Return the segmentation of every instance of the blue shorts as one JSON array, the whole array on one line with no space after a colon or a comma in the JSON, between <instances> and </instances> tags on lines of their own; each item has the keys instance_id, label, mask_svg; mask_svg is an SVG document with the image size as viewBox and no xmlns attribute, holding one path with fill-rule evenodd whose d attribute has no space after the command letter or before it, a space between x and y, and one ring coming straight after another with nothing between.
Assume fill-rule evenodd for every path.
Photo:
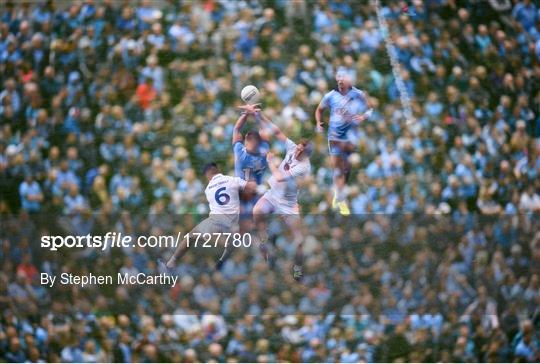
<instances>
[{"instance_id":1,"label":"blue shorts","mask_svg":"<svg viewBox=\"0 0 540 364\"><path fill-rule=\"evenodd\" d=\"M346 123L348 124L342 124L337 126L335 125L331 125L330 123L328 130L328 139L330 140L347 141L349 138L349 132L350 132L352 128L352 124L350 123Z\"/></svg>"},{"instance_id":2,"label":"blue shorts","mask_svg":"<svg viewBox=\"0 0 540 364\"><path fill-rule=\"evenodd\" d=\"M328 137L329 155L337 155L348 156L351 152L352 149L351 146L353 144L350 133L352 128L352 124L347 124L336 127L330 126L328 130Z\"/></svg>"},{"instance_id":3,"label":"blue shorts","mask_svg":"<svg viewBox=\"0 0 540 364\"><path fill-rule=\"evenodd\" d=\"M332 156L338 156L347 157L351 154L353 149L353 145L350 141L344 140L330 140L329 138L328 142L329 154Z\"/></svg>"}]
</instances>

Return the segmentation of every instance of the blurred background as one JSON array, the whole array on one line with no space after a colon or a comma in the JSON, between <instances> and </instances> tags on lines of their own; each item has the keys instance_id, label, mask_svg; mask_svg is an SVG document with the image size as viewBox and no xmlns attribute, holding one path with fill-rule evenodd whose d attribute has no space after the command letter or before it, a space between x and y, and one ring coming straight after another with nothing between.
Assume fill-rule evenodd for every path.
<instances>
[{"instance_id":1,"label":"blurred background","mask_svg":"<svg viewBox=\"0 0 540 364\"><path fill-rule=\"evenodd\" d=\"M417 123L407 125L374 7L362 1L237 1L86 1L1 1L0 10L0 358L10 361L266 361L540 361L540 222L540 9L535 1L467 1L451 0L381 1ZM162 287L62 288L51 292L39 284L39 272L156 272L154 260L162 251L147 249L118 249L103 254L90 250L47 252L39 247L39 237L46 234L85 234L114 230L134 235L186 230L207 213L201 166L215 160L226 173L233 174L232 129L238 115L239 91L248 83L261 89L263 109L293 140L304 135L315 140L312 175L302 186L301 202L308 255L305 285L296 285L287 278L291 235L276 222L272 226L273 242L281 253L273 270L261 261L255 249L235 253L220 273L210 269L215 259L188 254L180 266L182 283L176 291ZM324 94L335 86L334 73L342 65L356 75L356 85L369 93L376 112L356 132L357 152L350 156L353 170L346 197L354 215L348 220L338 220L328 211L332 177L325 136L314 134L314 111Z\"/></svg>"}]
</instances>

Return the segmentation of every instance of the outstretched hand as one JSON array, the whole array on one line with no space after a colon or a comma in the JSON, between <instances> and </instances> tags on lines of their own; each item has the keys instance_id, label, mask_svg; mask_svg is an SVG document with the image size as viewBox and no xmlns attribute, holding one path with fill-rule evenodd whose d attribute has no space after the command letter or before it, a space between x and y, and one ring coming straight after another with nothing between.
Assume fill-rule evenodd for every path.
<instances>
[{"instance_id":1,"label":"outstretched hand","mask_svg":"<svg viewBox=\"0 0 540 364\"><path fill-rule=\"evenodd\" d=\"M256 114L256 113L261 111L260 105L262 104L258 103L256 104L247 104L239 106L237 107L242 110L247 114Z\"/></svg>"}]
</instances>

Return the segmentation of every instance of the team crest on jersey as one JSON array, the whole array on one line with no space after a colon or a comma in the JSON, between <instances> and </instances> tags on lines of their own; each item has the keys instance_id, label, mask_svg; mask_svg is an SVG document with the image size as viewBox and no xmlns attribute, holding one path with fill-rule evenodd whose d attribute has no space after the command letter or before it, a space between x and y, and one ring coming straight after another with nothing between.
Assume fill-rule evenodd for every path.
<instances>
[{"instance_id":1,"label":"team crest on jersey","mask_svg":"<svg viewBox=\"0 0 540 364\"><path fill-rule=\"evenodd\" d=\"M291 163L292 165L292 155L289 155L287 158L287 159L283 167L285 171L288 171L290 168Z\"/></svg>"}]
</instances>

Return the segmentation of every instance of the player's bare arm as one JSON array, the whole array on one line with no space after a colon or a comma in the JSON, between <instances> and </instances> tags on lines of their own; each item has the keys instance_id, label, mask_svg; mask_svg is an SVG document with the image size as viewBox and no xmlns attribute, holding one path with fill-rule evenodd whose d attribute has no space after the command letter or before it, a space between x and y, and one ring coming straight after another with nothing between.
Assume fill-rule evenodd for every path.
<instances>
[{"instance_id":1,"label":"player's bare arm","mask_svg":"<svg viewBox=\"0 0 540 364\"><path fill-rule=\"evenodd\" d=\"M243 138L242 133L241 135L241 130L247 120L249 115L246 113L242 113L236 122L234 126L232 138L232 142L233 146L236 142L242 142Z\"/></svg>"},{"instance_id":2,"label":"player's bare arm","mask_svg":"<svg viewBox=\"0 0 540 364\"><path fill-rule=\"evenodd\" d=\"M267 153L267 160L270 171L272 175L276 180L278 182L282 182L284 181L291 176L290 172L286 171L280 171L279 168L279 164L276 163L274 154L272 152L268 152L270 153Z\"/></svg>"},{"instance_id":3,"label":"player's bare arm","mask_svg":"<svg viewBox=\"0 0 540 364\"><path fill-rule=\"evenodd\" d=\"M248 193L252 193L256 192L257 188L257 186L256 182L252 181L248 181L245 186L243 190L244 191Z\"/></svg>"},{"instance_id":4,"label":"player's bare arm","mask_svg":"<svg viewBox=\"0 0 540 364\"><path fill-rule=\"evenodd\" d=\"M367 104L367 111L361 114L355 115L352 117L353 122L357 124L362 122L368 119L372 115L373 111L372 103L371 102L368 94L364 91L366 106Z\"/></svg>"},{"instance_id":5,"label":"player's bare arm","mask_svg":"<svg viewBox=\"0 0 540 364\"><path fill-rule=\"evenodd\" d=\"M242 113L236 122L234 126L232 140L233 146L237 142L242 142L243 138L242 133L241 135L241 130L245 124L249 117L249 115L252 115L259 110L259 104L247 105L243 105L238 108L242 110Z\"/></svg>"},{"instance_id":6,"label":"player's bare arm","mask_svg":"<svg viewBox=\"0 0 540 364\"><path fill-rule=\"evenodd\" d=\"M271 134L263 127L261 126L259 129L259 134L262 141L269 143L271 138Z\"/></svg>"},{"instance_id":7,"label":"player's bare arm","mask_svg":"<svg viewBox=\"0 0 540 364\"><path fill-rule=\"evenodd\" d=\"M316 131L318 132L322 132L324 123L322 119L324 111L326 108L322 105L322 101L318 106L315 112L316 126Z\"/></svg>"},{"instance_id":8,"label":"player's bare arm","mask_svg":"<svg viewBox=\"0 0 540 364\"><path fill-rule=\"evenodd\" d=\"M283 142L284 142L288 139L286 135L265 115L261 112L258 113L259 116L262 128L266 130L270 135L274 135L277 139Z\"/></svg>"},{"instance_id":9,"label":"player's bare arm","mask_svg":"<svg viewBox=\"0 0 540 364\"><path fill-rule=\"evenodd\" d=\"M258 124L259 128L259 134L261 138L261 140L270 143L270 141L272 137L272 131L265 127L265 125L262 121L261 119L262 111L259 110L259 111L255 113L255 118Z\"/></svg>"}]
</instances>

